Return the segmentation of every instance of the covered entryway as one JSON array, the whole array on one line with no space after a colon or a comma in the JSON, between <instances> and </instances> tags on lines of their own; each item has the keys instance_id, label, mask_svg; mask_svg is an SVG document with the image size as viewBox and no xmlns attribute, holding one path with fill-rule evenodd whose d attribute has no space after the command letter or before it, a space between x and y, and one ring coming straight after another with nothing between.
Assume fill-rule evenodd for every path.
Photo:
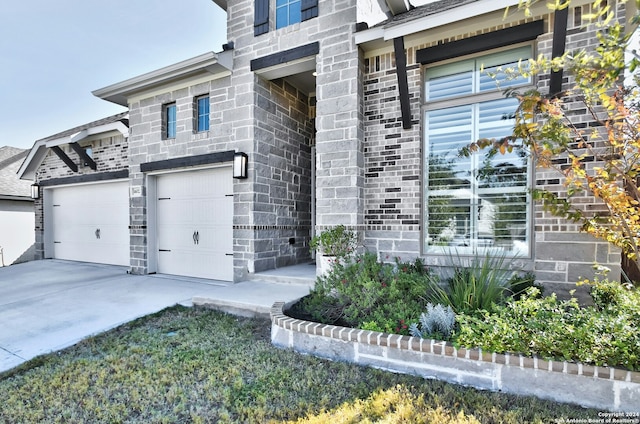
<instances>
[{"instance_id":1,"label":"covered entryway","mask_svg":"<svg viewBox=\"0 0 640 424\"><path fill-rule=\"evenodd\" d=\"M128 266L129 262L129 210L128 179L123 181L78 185L53 188L45 191L46 200L45 211L45 230L49 237L47 244L47 257L58 259Z\"/></svg>"},{"instance_id":2,"label":"covered entryway","mask_svg":"<svg viewBox=\"0 0 640 424\"><path fill-rule=\"evenodd\" d=\"M156 202L157 272L161 273L227 281L233 281L233 181L231 167L226 166L208 169L156 175Z\"/></svg>"}]
</instances>

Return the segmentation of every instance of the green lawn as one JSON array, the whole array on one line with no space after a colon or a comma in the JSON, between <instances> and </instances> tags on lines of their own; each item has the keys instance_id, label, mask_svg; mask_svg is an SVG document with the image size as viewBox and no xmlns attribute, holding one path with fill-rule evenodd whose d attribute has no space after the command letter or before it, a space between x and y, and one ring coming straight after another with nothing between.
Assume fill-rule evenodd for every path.
<instances>
[{"instance_id":1,"label":"green lawn","mask_svg":"<svg viewBox=\"0 0 640 424\"><path fill-rule=\"evenodd\" d=\"M498 423L556 422L560 419L598 418L598 412L527 397L519 397L476 390L430 380L314 358L275 348L270 343L270 323L265 320L239 318L204 309L174 307L123 326L57 353L37 358L18 368L0 375L0 422L14 423L69 422L131 422L146 423L227 422L250 423L282 422L351 423L367 422Z\"/></svg>"}]
</instances>

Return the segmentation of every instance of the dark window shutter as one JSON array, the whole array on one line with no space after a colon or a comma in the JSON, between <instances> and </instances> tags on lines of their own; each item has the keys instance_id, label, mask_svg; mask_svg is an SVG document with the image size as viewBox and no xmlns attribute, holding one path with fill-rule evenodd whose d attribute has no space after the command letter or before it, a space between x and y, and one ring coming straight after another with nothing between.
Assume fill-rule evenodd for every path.
<instances>
[{"instance_id":1,"label":"dark window shutter","mask_svg":"<svg viewBox=\"0 0 640 424\"><path fill-rule=\"evenodd\" d=\"M301 0L301 21L305 21L318 16L318 0Z\"/></svg>"},{"instance_id":2,"label":"dark window shutter","mask_svg":"<svg viewBox=\"0 0 640 424\"><path fill-rule=\"evenodd\" d=\"M255 0L254 21L254 36L257 36L269 32L269 0Z\"/></svg>"}]
</instances>

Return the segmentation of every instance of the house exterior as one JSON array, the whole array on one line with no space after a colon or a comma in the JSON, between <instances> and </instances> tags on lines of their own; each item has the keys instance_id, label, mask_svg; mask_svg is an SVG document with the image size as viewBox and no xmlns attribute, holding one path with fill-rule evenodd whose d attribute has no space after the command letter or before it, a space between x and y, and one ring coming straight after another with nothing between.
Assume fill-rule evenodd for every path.
<instances>
[{"instance_id":1,"label":"house exterior","mask_svg":"<svg viewBox=\"0 0 640 424\"><path fill-rule=\"evenodd\" d=\"M34 241L34 234L33 230L35 221L33 200L31 196L31 182L20 180L17 175L18 168L28 153L28 149L21 149L3 145L0 149L0 266L5 266L34 259L33 245Z\"/></svg>"},{"instance_id":2,"label":"house exterior","mask_svg":"<svg viewBox=\"0 0 640 424\"><path fill-rule=\"evenodd\" d=\"M128 113L125 112L62 132L37 141L20 167L19 174L21 178L34 181L38 194L35 200L35 250L37 259L52 258L128 266L129 262L129 177L128 148Z\"/></svg>"},{"instance_id":3,"label":"house exterior","mask_svg":"<svg viewBox=\"0 0 640 424\"><path fill-rule=\"evenodd\" d=\"M86 201L95 190L118 183L113 195L104 191L100 199L120 196L119 207L100 202L98 209L119 208L128 220L118 246L129 253L110 262L128 265L131 273L164 273L240 282L252 273L309 261L308 243L313 233L342 223L360 234L365 248L381 257L424 258L431 266L445 266L453 253L462 259L488 253L516 256L520 266L535 271L539 281L558 291L571 289L580 276L589 276L594 261L619 271L620 252L579 232L578 227L551 216L532 202L528 191L533 185L562 190L558 176L535 169L528 159L514 155L497 158L487 166L479 157L459 158L456 150L479 137L496 137L509 134L510 119L503 119L515 106L481 70L494 70L504 86L523 88L536 85L554 91L572 84L561 72L531 80L505 80L499 68L541 54L556 56L570 49L593 48L596 43L594 26L584 26L590 2L574 0L566 10L551 13L543 3L534 7L530 17L503 11L519 2L487 0L440 0L412 9L403 1L379 2L389 19L371 27L357 22L364 4L353 0L333 1L213 0L227 12L227 43L219 53L212 52L96 90L93 95L128 108L128 118L114 117L38 141L21 170L23 177L33 175L42 192L37 207L36 237L38 257L57 257L62 244L55 226L72 226L56 221L57 198L63 193ZM617 2L611 4L616 18L626 22L635 10ZM92 243L108 234L96 221L86 227ZM95 168L81 153L91 146ZM585 207L598 209L595 200L585 198ZM69 258L91 260L72 250ZM236 166L246 158L248 169Z\"/></svg>"}]
</instances>

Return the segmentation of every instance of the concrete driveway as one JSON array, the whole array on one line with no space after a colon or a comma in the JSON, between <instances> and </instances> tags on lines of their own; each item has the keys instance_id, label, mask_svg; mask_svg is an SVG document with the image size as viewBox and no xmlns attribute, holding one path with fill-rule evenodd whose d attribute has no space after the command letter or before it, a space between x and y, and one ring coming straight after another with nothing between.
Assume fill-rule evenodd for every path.
<instances>
[{"instance_id":1,"label":"concrete driveway","mask_svg":"<svg viewBox=\"0 0 640 424\"><path fill-rule=\"evenodd\" d=\"M177 304L191 305L192 298L233 298L235 292L229 292L239 284L183 278L169 278L165 276L136 276L127 274L124 267L54 260L42 260L0 268L0 372L10 369L36 356L70 346L89 336L112 328L134 319Z\"/></svg>"}]
</instances>

